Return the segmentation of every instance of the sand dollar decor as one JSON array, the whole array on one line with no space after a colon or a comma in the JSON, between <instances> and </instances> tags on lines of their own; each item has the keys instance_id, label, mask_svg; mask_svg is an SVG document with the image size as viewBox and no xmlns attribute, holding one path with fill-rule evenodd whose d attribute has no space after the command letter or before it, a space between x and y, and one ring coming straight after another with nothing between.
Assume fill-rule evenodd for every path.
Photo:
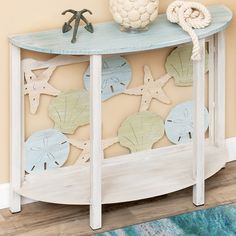
<instances>
[{"instance_id":1,"label":"sand dollar decor","mask_svg":"<svg viewBox=\"0 0 236 236\"><path fill-rule=\"evenodd\" d=\"M53 129L46 129L48 130L43 130L35 133L29 137L25 144L25 169L27 173L37 172L38 171L42 171L54 168L59 168L65 163L67 159L69 154L70 146L65 135L63 135L60 131Z\"/></svg>"},{"instance_id":2,"label":"sand dollar decor","mask_svg":"<svg viewBox=\"0 0 236 236\"><path fill-rule=\"evenodd\" d=\"M192 45L183 45L185 46L180 46L173 50L169 56L167 58L165 66L167 73L174 78L176 86L184 87L187 86L192 86L193 82L193 61L191 60L192 50ZM208 70L208 61L209 55L206 49L205 67L205 71L207 74Z\"/></svg>"},{"instance_id":3,"label":"sand dollar decor","mask_svg":"<svg viewBox=\"0 0 236 236\"><path fill-rule=\"evenodd\" d=\"M160 0L110 0L110 10L112 14L114 19L117 23L121 25L121 31L134 30L144 30L148 29L148 25L155 20L158 15L159 1Z\"/></svg>"},{"instance_id":4,"label":"sand dollar decor","mask_svg":"<svg viewBox=\"0 0 236 236\"><path fill-rule=\"evenodd\" d=\"M193 129L194 131L193 111L194 105L192 101L188 101L180 104L173 108L170 112L166 119L165 124L165 128L166 134L168 138L172 143L177 144L181 144L185 143L190 142L193 140ZM205 109L205 132L208 128L209 124L209 114L206 108Z\"/></svg>"},{"instance_id":5,"label":"sand dollar decor","mask_svg":"<svg viewBox=\"0 0 236 236\"><path fill-rule=\"evenodd\" d=\"M154 113L146 111L147 112L140 112L130 116L124 121L118 131L118 137L121 145L130 149L131 152L135 152L147 150L152 148L153 144L160 140L164 135L164 123L161 117L157 115Z\"/></svg>"},{"instance_id":6,"label":"sand dollar decor","mask_svg":"<svg viewBox=\"0 0 236 236\"><path fill-rule=\"evenodd\" d=\"M87 125L89 122L89 95L87 91L83 91L72 90L65 92L61 93L58 97L52 99L49 105L48 110L49 117L53 120L55 124L55 128L59 130L63 133L69 134L73 134L78 127L80 126Z\"/></svg>"},{"instance_id":7,"label":"sand dollar decor","mask_svg":"<svg viewBox=\"0 0 236 236\"><path fill-rule=\"evenodd\" d=\"M102 92L101 90L102 96L102 100L104 101L116 95L120 94L124 91L125 91L131 80L132 76L131 69L130 65L126 59L120 56L114 56L116 57L104 58L103 60L102 65ZM89 92L90 84L90 66L89 66L84 75L84 81L85 87Z\"/></svg>"}]
</instances>

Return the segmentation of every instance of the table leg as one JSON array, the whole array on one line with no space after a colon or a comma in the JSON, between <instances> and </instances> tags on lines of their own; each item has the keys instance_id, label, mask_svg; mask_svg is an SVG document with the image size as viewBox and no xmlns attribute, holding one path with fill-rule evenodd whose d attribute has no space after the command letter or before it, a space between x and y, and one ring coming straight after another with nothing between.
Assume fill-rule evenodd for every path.
<instances>
[{"instance_id":1,"label":"table leg","mask_svg":"<svg viewBox=\"0 0 236 236\"><path fill-rule=\"evenodd\" d=\"M24 104L23 85L24 81L21 75L21 52L20 48L13 46L15 45L10 45L10 210L13 214L21 211L21 196L16 193L14 189L19 189L21 186L23 176L22 159L23 161L24 129Z\"/></svg>"},{"instance_id":2,"label":"table leg","mask_svg":"<svg viewBox=\"0 0 236 236\"><path fill-rule=\"evenodd\" d=\"M215 107L215 128L216 126L215 133L215 141L217 146L220 147L224 147L225 145L225 62L226 58L225 51L225 39L224 32L219 32L219 33L215 35L215 48L216 52L215 63L216 72L215 81L216 79L215 86L216 94L215 98L216 102Z\"/></svg>"},{"instance_id":3,"label":"table leg","mask_svg":"<svg viewBox=\"0 0 236 236\"><path fill-rule=\"evenodd\" d=\"M102 183L101 177L102 179L101 171L103 155L102 148L102 123L101 100L101 90L102 68L102 55L94 55L90 57L90 66L91 70L90 75L91 75L90 82L90 131L91 147L90 154L91 152L90 167L90 172L91 178L90 182L91 186L90 185L91 190L90 217L90 225L92 229L97 229L101 228L102 222L102 206L101 195L102 191L101 187Z\"/></svg>"},{"instance_id":4,"label":"table leg","mask_svg":"<svg viewBox=\"0 0 236 236\"><path fill-rule=\"evenodd\" d=\"M215 145L215 128L216 130L215 123L215 101L216 97L215 90L215 82L216 76L215 56L215 36L212 36L209 41L209 84L208 94L209 102L209 140L211 145Z\"/></svg>"},{"instance_id":5,"label":"table leg","mask_svg":"<svg viewBox=\"0 0 236 236\"><path fill-rule=\"evenodd\" d=\"M194 176L196 183L193 188L193 203L198 206L204 204L205 192L205 181L204 170L205 166L204 149L205 138L204 125L204 111L205 77L205 39L200 40L201 54L201 61L194 61L193 66L193 76L194 84L193 88L194 92L194 137L193 141L194 163Z\"/></svg>"}]
</instances>

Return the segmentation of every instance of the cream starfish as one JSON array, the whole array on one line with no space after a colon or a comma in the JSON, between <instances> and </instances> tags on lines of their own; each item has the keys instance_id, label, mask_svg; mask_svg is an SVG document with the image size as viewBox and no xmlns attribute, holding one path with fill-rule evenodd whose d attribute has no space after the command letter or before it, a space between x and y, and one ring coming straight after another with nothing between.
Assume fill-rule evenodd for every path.
<instances>
[{"instance_id":1,"label":"cream starfish","mask_svg":"<svg viewBox=\"0 0 236 236\"><path fill-rule=\"evenodd\" d=\"M69 139L68 142L72 145L79 149L81 149L83 150L79 156L75 164L81 164L86 162L89 161L90 157L90 140L86 141L74 139ZM113 138L102 140L102 150L104 150L116 143L118 142L118 137L114 137L116 138Z\"/></svg>"},{"instance_id":2,"label":"cream starfish","mask_svg":"<svg viewBox=\"0 0 236 236\"><path fill-rule=\"evenodd\" d=\"M28 70L24 71L24 77L26 81L26 83L24 86L24 93L25 95L29 95L30 109L31 114L35 114L38 108L40 100L40 96L41 94L45 94L54 96L59 95L60 91L56 89L51 85L48 82L52 74L56 68L57 67L50 67L42 73L37 76L30 70Z\"/></svg>"},{"instance_id":3,"label":"cream starfish","mask_svg":"<svg viewBox=\"0 0 236 236\"><path fill-rule=\"evenodd\" d=\"M136 88L129 89L124 92L125 94L134 95L141 95L142 97L140 108L140 111L145 111L149 109L152 99L155 99L166 104L170 104L172 102L164 91L163 88L169 80L172 77L167 74L163 76L159 79L158 80L154 80L150 69L148 66L144 66L144 85L140 86Z\"/></svg>"}]
</instances>

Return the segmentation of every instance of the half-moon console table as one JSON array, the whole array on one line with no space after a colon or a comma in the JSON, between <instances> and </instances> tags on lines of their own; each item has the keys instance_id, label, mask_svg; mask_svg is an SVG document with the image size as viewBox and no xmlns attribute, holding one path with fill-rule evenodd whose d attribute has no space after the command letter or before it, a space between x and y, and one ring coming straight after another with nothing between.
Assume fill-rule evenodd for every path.
<instances>
[{"instance_id":1,"label":"half-moon console table","mask_svg":"<svg viewBox=\"0 0 236 236\"><path fill-rule=\"evenodd\" d=\"M225 146L225 44L224 31L232 19L232 12L222 4L208 7L213 17L210 27L196 31L200 39L202 61L194 62L194 101L195 107L194 124L194 139L193 144L172 146L103 160L103 154L101 146L102 133L101 122L101 89L102 55L134 53L174 46L191 42L190 38L178 25L168 22L166 15L160 15L148 32L134 33L128 33L120 32L117 24L110 22L95 25L95 34L90 34L81 30L77 44L70 44L71 32L63 35L60 29L14 36L10 37L11 86L11 188L10 209L12 213L21 211L21 196L40 201L62 204L90 205L90 224L93 229L99 229L102 225L102 204L117 203L138 200L162 195L193 186L193 203L198 206L204 204L205 180L216 173L225 166L227 159L227 152ZM71 166L44 172L40 174L32 174L25 176L23 169L24 129L23 81L21 69L21 49L51 54L76 55L85 55L90 56L91 74L91 82L90 95L91 111L90 115L91 159L89 163L79 166ZM210 118L209 139L205 140L204 126L205 46L208 42L209 58L209 108Z\"/></svg>"}]
</instances>

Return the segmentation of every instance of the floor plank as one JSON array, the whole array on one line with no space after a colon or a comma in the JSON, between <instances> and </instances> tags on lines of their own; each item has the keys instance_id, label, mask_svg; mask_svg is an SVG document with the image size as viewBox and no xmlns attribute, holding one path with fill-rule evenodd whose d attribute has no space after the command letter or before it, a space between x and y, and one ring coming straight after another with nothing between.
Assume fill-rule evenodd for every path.
<instances>
[{"instance_id":1,"label":"floor plank","mask_svg":"<svg viewBox=\"0 0 236 236\"><path fill-rule=\"evenodd\" d=\"M121 204L107 205L103 207L103 229L96 232L105 231L130 225L152 220L205 208L213 207L218 205L236 202L236 162L231 162L224 169L207 181L206 186L207 191L206 196L206 202L205 206L199 207L195 207L192 203L192 189L190 188L161 197L154 198L141 201ZM17 214L12 214L6 209L0 210L0 236L61 236L88 236L94 233L88 225L88 213L89 208L86 206L72 206L49 204L38 202L23 206L22 212Z\"/></svg>"}]
</instances>

